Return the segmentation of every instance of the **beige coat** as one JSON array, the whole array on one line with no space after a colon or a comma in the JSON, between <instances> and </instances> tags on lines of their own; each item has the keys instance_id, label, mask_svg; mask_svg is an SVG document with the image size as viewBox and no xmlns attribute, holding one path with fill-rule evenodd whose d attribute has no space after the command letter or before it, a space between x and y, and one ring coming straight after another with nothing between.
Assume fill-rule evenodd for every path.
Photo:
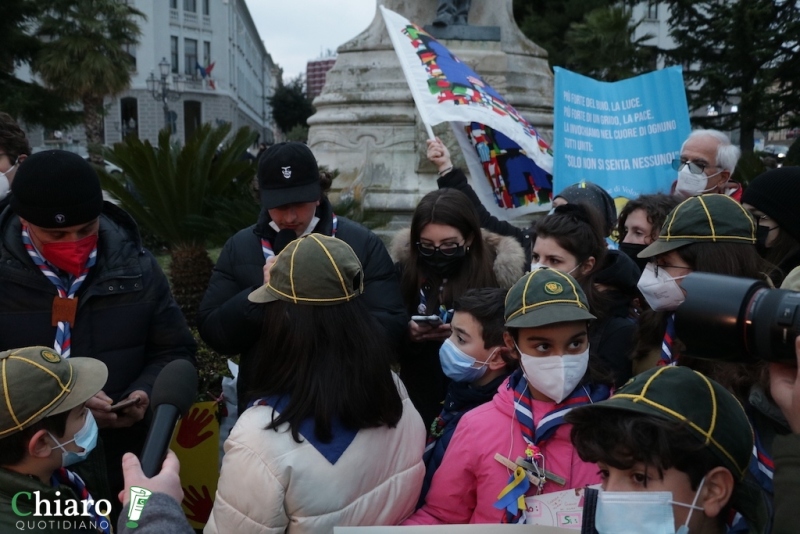
<instances>
[{"instance_id":1,"label":"beige coat","mask_svg":"<svg viewBox=\"0 0 800 534\"><path fill-rule=\"evenodd\" d=\"M332 533L334 526L355 525L393 525L401 522L413 512L420 492L425 470L422 458L426 434L421 418L412 404L400 379L394 376L403 404L403 414L396 428L381 427L361 430L340 458L332 465L307 441L297 444L285 424L277 431L264 429L271 421L273 410L270 406L255 406L245 411L237 422L224 446L225 454L214 505L204 534L223 533L239 534L258 533Z\"/></svg>"}]
</instances>

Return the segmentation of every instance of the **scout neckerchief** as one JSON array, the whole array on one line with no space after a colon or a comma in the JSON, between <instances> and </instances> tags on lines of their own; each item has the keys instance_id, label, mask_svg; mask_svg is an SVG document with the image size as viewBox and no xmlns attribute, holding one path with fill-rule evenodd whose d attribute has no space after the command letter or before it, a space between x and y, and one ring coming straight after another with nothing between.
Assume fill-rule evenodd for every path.
<instances>
[{"instance_id":1,"label":"scout neckerchief","mask_svg":"<svg viewBox=\"0 0 800 534\"><path fill-rule=\"evenodd\" d=\"M675 315L673 312L668 318L666 326L666 330L662 342L660 359L657 365L660 366L674 366L677 362L677 358L673 351L673 345L676 333L675 326Z\"/></svg>"},{"instance_id":2,"label":"scout neckerchief","mask_svg":"<svg viewBox=\"0 0 800 534\"><path fill-rule=\"evenodd\" d=\"M536 493L541 493L546 479L544 472L546 468L545 459L538 445L552 436L560 425L565 424L564 416L576 407L606 400L610 394L610 389L604 385L582 384L560 403L554 404L552 409L542 417L538 424L534 428L533 400L528 383L521 369L517 369L510 377L507 387L514 390L515 415L526 446L526 460L539 470L538 478L542 481ZM516 471L511 477L508 485L501 494L505 497L494 505L499 508L502 501L506 501L506 506L502 506L506 511L503 518L503 523L525 523L525 514L524 497L528 487L522 482L523 478L527 483L527 477L520 478ZM509 497L514 497L516 502L511 503ZM517 490L513 491L510 486L516 486Z\"/></svg>"},{"instance_id":3,"label":"scout neckerchief","mask_svg":"<svg viewBox=\"0 0 800 534\"><path fill-rule=\"evenodd\" d=\"M275 256L271 242L262 236L261 241L262 250L265 260L269 259L271 257ZM338 219L334 213L332 216L332 230L331 237L336 237L336 233L338 228Z\"/></svg>"},{"instance_id":4,"label":"scout neckerchief","mask_svg":"<svg viewBox=\"0 0 800 534\"><path fill-rule=\"evenodd\" d=\"M748 415L754 430L754 436L755 440L750 462L748 468L758 482L760 487L771 496L774 495L773 477L774 473L774 463L772 457L767 451L760 436L756 426Z\"/></svg>"},{"instance_id":5,"label":"scout neckerchief","mask_svg":"<svg viewBox=\"0 0 800 534\"><path fill-rule=\"evenodd\" d=\"M97 246L92 250L80 275L76 277L68 273L68 287L41 255L33 243L28 232L27 226L22 226L22 242L32 260L51 283L56 287L58 295L54 298L52 312L52 324L57 327L54 348L56 352L67 359L71 353L71 327L74 325L78 302L76 295L90 270L96 264L97 252Z\"/></svg>"},{"instance_id":6,"label":"scout neckerchief","mask_svg":"<svg viewBox=\"0 0 800 534\"><path fill-rule=\"evenodd\" d=\"M321 441L317 438L315 430L315 420L312 416L300 422L298 429L299 434L319 452L331 465L335 465L339 458L343 455L358 433L357 429L348 428L342 424L338 417L334 417L331 423L332 440L327 443ZM248 403L248 408L254 406L269 406L276 412L280 413L288 406L290 399L288 395L273 395L260 398Z\"/></svg>"},{"instance_id":7,"label":"scout neckerchief","mask_svg":"<svg viewBox=\"0 0 800 534\"><path fill-rule=\"evenodd\" d=\"M75 473L65 468L61 467L54 472L51 478L51 483L53 486L62 485L72 488L80 500L88 503L88 509L92 517L92 520L96 526L98 531L106 534L110 534L111 530L109 517L100 514L97 510L95 501L89 493L83 480Z\"/></svg>"}]
</instances>

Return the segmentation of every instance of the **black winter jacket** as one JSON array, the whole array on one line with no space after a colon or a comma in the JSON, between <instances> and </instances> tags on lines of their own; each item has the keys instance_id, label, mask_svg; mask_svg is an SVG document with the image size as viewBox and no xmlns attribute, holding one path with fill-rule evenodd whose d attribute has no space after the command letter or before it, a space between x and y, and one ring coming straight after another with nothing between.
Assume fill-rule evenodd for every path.
<instances>
[{"instance_id":1,"label":"black winter jacket","mask_svg":"<svg viewBox=\"0 0 800 534\"><path fill-rule=\"evenodd\" d=\"M131 217L121 209L106 201L100 220L97 261L78 292L78 307L75 325L71 329L72 355L97 358L108 366L108 380L103 390L116 402L137 389L150 395L156 376L167 363L176 359L194 360L196 345L180 309L172 298L167 279L152 255L142 247L137 226ZM8 208L0 216L0 350L36 345L54 346L56 328L51 323L52 302L58 291L33 262L22 244L20 219Z\"/></svg>"},{"instance_id":2,"label":"black winter jacket","mask_svg":"<svg viewBox=\"0 0 800 534\"><path fill-rule=\"evenodd\" d=\"M198 328L202 339L215 350L224 354L241 354L237 386L238 400L241 413L246 403L247 379L251 373L262 328L264 305L251 303L247 298L250 292L263 285L263 267L265 263L260 238L275 239L276 231L268 225L271 219L263 210L258 223L240 231L228 240L223 249L213 272L209 287L201 303L198 315ZM397 346L403 338L409 320L403 304L396 272L385 246L377 235L359 224L342 217L337 217L338 223L335 237L341 239L351 246L362 264L364 272L364 301L390 337L393 346ZM313 232L330 236L333 231L333 212L329 201L323 197L316 212L319 222Z\"/></svg>"}]
</instances>

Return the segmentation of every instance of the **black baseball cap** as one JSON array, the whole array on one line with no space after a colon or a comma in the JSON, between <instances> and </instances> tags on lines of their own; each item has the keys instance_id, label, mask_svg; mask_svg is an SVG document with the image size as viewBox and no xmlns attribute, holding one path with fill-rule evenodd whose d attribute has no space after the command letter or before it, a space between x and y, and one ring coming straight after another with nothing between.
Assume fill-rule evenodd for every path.
<instances>
[{"instance_id":1,"label":"black baseball cap","mask_svg":"<svg viewBox=\"0 0 800 534\"><path fill-rule=\"evenodd\" d=\"M260 159L257 173L262 207L266 209L270 209L289 204L319 201L322 192L320 182L319 170L316 159L311 151L304 143L294 142L284 142L274 145L266 150Z\"/></svg>"}]
</instances>

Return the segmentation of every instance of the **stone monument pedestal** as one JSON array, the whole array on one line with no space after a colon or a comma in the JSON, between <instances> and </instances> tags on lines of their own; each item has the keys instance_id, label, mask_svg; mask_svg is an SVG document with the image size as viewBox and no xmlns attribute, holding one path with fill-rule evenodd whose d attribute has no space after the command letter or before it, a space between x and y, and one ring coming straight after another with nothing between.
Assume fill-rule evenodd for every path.
<instances>
[{"instance_id":1,"label":"stone monument pedestal","mask_svg":"<svg viewBox=\"0 0 800 534\"><path fill-rule=\"evenodd\" d=\"M426 159L426 131L415 108L412 97L378 8L370 26L355 38L339 47L337 61L328 74L323 93L313 101L317 111L309 120L309 144L320 164L339 171L340 175L334 182L333 194L360 185L365 192L364 207L383 211L406 221L421 197L436 187L436 169ZM549 142L552 138L553 75L548 65L546 52L523 35L514 21L511 0L473 0L469 18L470 25L500 28L500 41L440 40L455 54L472 68L505 97ZM436 15L436 0L376 0L377 5L381 4L421 26L429 24ZM434 127L434 131L449 146L455 164L464 166L460 150L447 124Z\"/></svg>"}]
</instances>

